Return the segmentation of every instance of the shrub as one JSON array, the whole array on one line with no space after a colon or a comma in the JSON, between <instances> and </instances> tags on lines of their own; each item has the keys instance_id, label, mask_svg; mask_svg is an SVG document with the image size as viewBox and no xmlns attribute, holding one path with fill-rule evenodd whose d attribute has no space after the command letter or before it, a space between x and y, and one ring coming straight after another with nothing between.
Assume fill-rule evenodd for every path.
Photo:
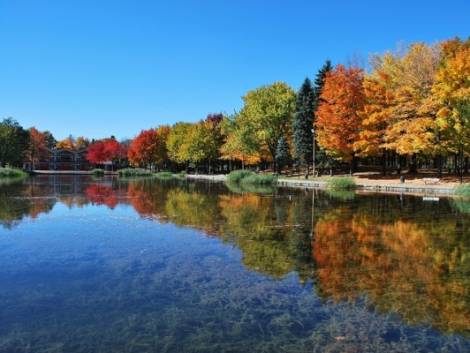
<instances>
[{"instance_id":1,"label":"shrub","mask_svg":"<svg viewBox=\"0 0 470 353\"><path fill-rule=\"evenodd\" d=\"M458 186L454 189L455 196L456 195L461 197L470 198L470 184L462 184Z\"/></svg>"},{"instance_id":2,"label":"shrub","mask_svg":"<svg viewBox=\"0 0 470 353\"><path fill-rule=\"evenodd\" d=\"M155 177L159 178L160 179L170 179L174 178L174 177L173 173L166 171L161 171L163 172L159 172L155 173Z\"/></svg>"},{"instance_id":3,"label":"shrub","mask_svg":"<svg viewBox=\"0 0 470 353\"><path fill-rule=\"evenodd\" d=\"M27 175L28 174L21 170L16 168L6 167L0 167L0 178L7 178L11 179L18 178L23 178L27 176Z\"/></svg>"},{"instance_id":4,"label":"shrub","mask_svg":"<svg viewBox=\"0 0 470 353\"><path fill-rule=\"evenodd\" d=\"M238 170L240 171L234 171L230 173L227 177L227 182L234 184L241 184L262 185L274 185L277 180L277 175L260 174L256 174L250 171Z\"/></svg>"},{"instance_id":5,"label":"shrub","mask_svg":"<svg viewBox=\"0 0 470 353\"><path fill-rule=\"evenodd\" d=\"M250 176L254 175L256 174L250 171L240 170L236 170L238 171L233 171L227 175L227 181L234 183L239 183L243 179Z\"/></svg>"},{"instance_id":6,"label":"shrub","mask_svg":"<svg viewBox=\"0 0 470 353\"><path fill-rule=\"evenodd\" d=\"M186 178L187 176L187 172L185 171L181 171L178 175L179 178Z\"/></svg>"},{"instance_id":7,"label":"shrub","mask_svg":"<svg viewBox=\"0 0 470 353\"><path fill-rule=\"evenodd\" d=\"M153 176L153 173L150 171L144 169L138 168L126 168L118 171L119 176L122 177L134 177Z\"/></svg>"},{"instance_id":8,"label":"shrub","mask_svg":"<svg viewBox=\"0 0 470 353\"><path fill-rule=\"evenodd\" d=\"M328 183L329 188L335 190L351 190L356 188L356 184L353 178L351 177L334 177L329 180Z\"/></svg>"},{"instance_id":9,"label":"shrub","mask_svg":"<svg viewBox=\"0 0 470 353\"><path fill-rule=\"evenodd\" d=\"M99 168L94 168L96 169L91 170L91 173L95 176L103 176L104 174L104 170Z\"/></svg>"},{"instance_id":10,"label":"shrub","mask_svg":"<svg viewBox=\"0 0 470 353\"><path fill-rule=\"evenodd\" d=\"M241 182L242 184L261 185L274 185L278 178L274 175L266 175L268 174L262 175L252 174L242 179Z\"/></svg>"}]
</instances>

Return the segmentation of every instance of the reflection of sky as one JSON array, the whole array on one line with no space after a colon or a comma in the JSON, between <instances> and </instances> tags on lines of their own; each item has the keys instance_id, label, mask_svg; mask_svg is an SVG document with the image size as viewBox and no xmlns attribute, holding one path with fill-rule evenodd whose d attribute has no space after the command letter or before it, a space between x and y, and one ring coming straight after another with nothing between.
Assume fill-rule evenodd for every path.
<instances>
[{"instance_id":1,"label":"reflection of sky","mask_svg":"<svg viewBox=\"0 0 470 353\"><path fill-rule=\"evenodd\" d=\"M434 331L420 327L407 327L393 314L379 314L365 308L363 304L334 304L322 301L317 295L312 283L302 284L294 272L277 279L254 272L243 265L241 252L235 247L190 228L178 227L170 223L162 224L152 220L142 219L131 206L121 204L112 209L104 205L68 206L58 201L51 212L41 214L34 220L28 220L9 230L0 227L0 343L0 353L10 353L28 341L35 348L63 345L66 352L93 352L99 345L104 351L175 352L222 352L224 348L231 352L263 351L280 352L321 352L324 347L333 347L340 352L363 347L376 347L371 352L400 352L417 350L458 352L470 348L469 342L458 337L441 335Z\"/></svg>"}]
</instances>

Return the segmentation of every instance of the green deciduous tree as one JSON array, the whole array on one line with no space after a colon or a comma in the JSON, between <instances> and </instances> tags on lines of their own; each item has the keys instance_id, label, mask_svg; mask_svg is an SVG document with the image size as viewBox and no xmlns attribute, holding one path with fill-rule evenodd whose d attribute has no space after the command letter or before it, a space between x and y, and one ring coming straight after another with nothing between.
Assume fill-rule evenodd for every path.
<instances>
[{"instance_id":1,"label":"green deciduous tree","mask_svg":"<svg viewBox=\"0 0 470 353\"><path fill-rule=\"evenodd\" d=\"M274 160L278 141L285 131L290 131L291 127L292 118L295 108L295 92L285 83L279 82L269 85L260 87L254 90L250 91L243 97L244 105L239 115L240 123L246 127L246 132L254 135L252 139L258 142L260 149L266 149L269 153L271 160Z\"/></svg>"},{"instance_id":2,"label":"green deciduous tree","mask_svg":"<svg viewBox=\"0 0 470 353\"><path fill-rule=\"evenodd\" d=\"M28 133L17 121L12 118L5 118L0 124L0 167L9 164L15 166L21 166L23 161L24 156L28 146Z\"/></svg>"}]
</instances>

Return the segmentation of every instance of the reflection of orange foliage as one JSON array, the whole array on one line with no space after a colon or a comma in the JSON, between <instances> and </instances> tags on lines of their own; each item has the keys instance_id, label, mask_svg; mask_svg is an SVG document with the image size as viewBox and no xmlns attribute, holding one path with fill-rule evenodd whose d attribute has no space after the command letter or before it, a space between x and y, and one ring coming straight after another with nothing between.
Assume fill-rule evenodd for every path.
<instances>
[{"instance_id":1,"label":"reflection of orange foliage","mask_svg":"<svg viewBox=\"0 0 470 353\"><path fill-rule=\"evenodd\" d=\"M455 234L455 224L447 223L441 226L439 230L433 228L403 220L397 220L390 224L380 224L379 220L368 215L355 213L341 208L324 216L315 227L314 255L318 268L317 273L321 292L326 296L338 300L354 300L365 294L375 307L386 312L396 312L409 322L416 323L430 321L433 325L446 331L465 331L470 329L470 306L468 302L470 291L465 274L464 257L459 257L462 252L457 244L434 244L433 232L437 231L443 234Z\"/></svg>"},{"instance_id":2,"label":"reflection of orange foliage","mask_svg":"<svg viewBox=\"0 0 470 353\"><path fill-rule=\"evenodd\" d=\"M92 184L85 189L85 193L91 202L100 205L105 205L112 209L115 208L118 203L118 199L117 199L115 191L113 190L111 186L104 185L100 184Z\"/></svg>"},{"instance_id":3,"label":"reflection of orange foliage","mask_svg":"<svg viewBox=\"0 0 470 353\"><path fill-rule=\"evenodd\" d=\"M149 193L142 190L139 184L135 183L130 183L128 187L128 191L127 193L130 199L130 202L134 209L142 216L148 216L146 217L154 216L155 210L155 206L153 200L149 197Z\"/></svg>"}]
</instances>

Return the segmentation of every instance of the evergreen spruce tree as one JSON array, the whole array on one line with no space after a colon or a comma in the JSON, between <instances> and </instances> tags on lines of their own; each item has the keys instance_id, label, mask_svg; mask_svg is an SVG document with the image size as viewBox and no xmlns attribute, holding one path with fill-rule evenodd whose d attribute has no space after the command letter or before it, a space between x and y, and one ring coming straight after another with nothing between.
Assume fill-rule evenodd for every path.
<instances>
[{"instance_id":1,"label":"evergreen spruce tree","mask_svg":"<svg viewBox=\"0 0 470 353\"><path fill-rule=\"evenodd\" d=\"M289 147L288 143L284 136L281 136L278 142L276 150L276 163L279 171L290 162L291 158Z\"/></svg>"},{"instance_id":2,"label":"evergreen spruce tree","mask_svg":"<svg viewBox=\"0 0 470 353\"><path fill-rule=\"evenodd\" d=\"M331 71L333 68L330 60L327 60L317 74L314 83L313 92L314 100L313 104L314 118L315 120L315 114L321 102L321 98L320 98L325 81L327 73ZM329 168L331 170L335 162L332 158L328 156L324 150L316 144L316 152L315 156L316 166L321 169Z\"/></svg>"},{"instance_id":3,"label":"evergreen spruce tree","mask_svg":"<svg viewBox=\"0 0 470 353\"><path fill-rule=\"evenodd\" d=\"M330 60L326 60L325 64L322 67L318 72L315 79L314 86L313 91L314 89L314 111L316 111L317 110L320 103L320 97L325 81L326 76L328 72L330 72L333 68Z\"/></svg>"},{"instance_id":4,"label":"evergreen spruce tree","mask_svg":"<svg viewBox=\"0 0 470 353\"><path fill-rule=\"evenodd\" d=\"M312 158L312 145L313 139L312 132L314 115L315 99L315 93L310 80L306 78L299 91L296 98L296 111L294 116L292 128L293 132L294 156L295 162L297 166L304 166L307 168ZM308 174L308 167L307 169L307 176Z\"/></svg>"}]
</instances>

